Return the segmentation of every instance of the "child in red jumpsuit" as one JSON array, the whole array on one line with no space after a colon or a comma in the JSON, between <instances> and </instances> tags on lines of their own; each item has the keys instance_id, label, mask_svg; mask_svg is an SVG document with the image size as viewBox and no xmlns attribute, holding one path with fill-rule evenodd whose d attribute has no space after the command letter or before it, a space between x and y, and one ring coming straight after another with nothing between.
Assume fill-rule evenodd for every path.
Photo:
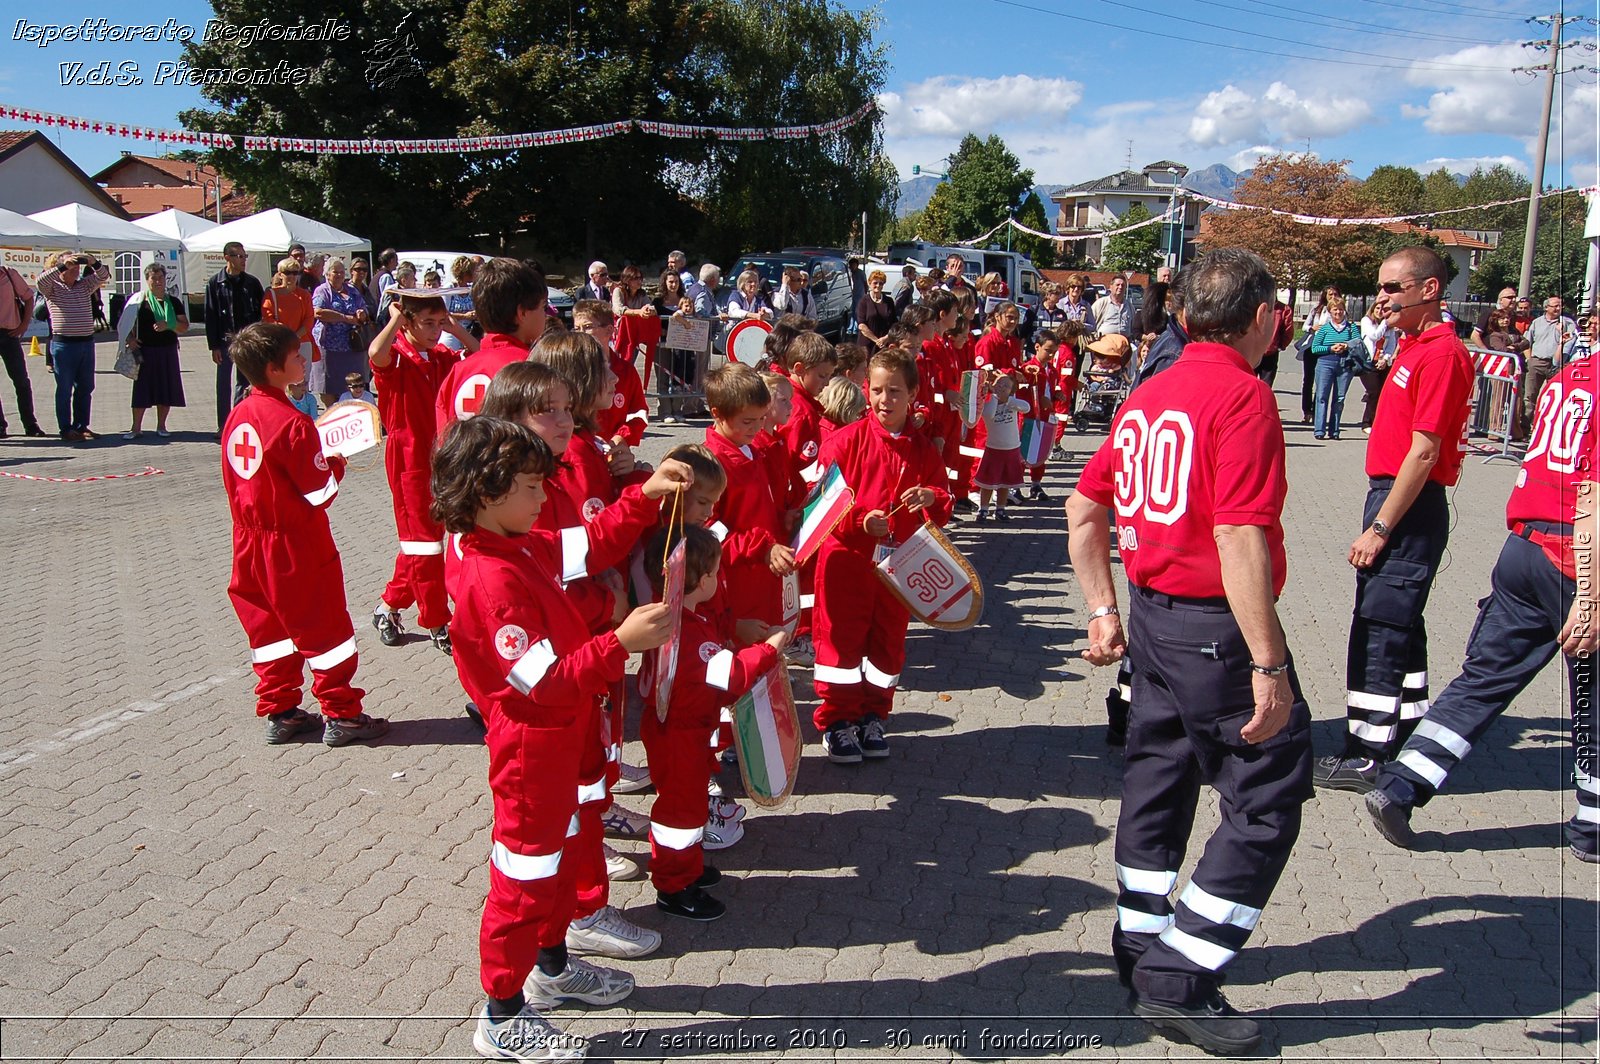
<instances>
[{"instance_id":1,"label":"child in red jumpsuit","mask_svg":"<svg viewBox=\"0 0 1600 1064\"><path fill-rule=\"evenodd\" d=\"M430 518L431 455L437 433L436 403L443 380L463 355L439 342L443 333L449 331L469 354L478 351L477 340L453 321L442 298L405 297L390 303L390 319L368 347L381 420L386 435L385 462L400 543L393 575L372 616L382 644L393 647L402 641L403 631L399 610L416 605L419 626L428 630L434 646L449 653L449 607L444 585L443 530Z\"/></svg>"},{"instance_id":2,"label":"child in red jumpsuit","mask_svg":"<svg viewBox=\"0 0 1600 1064\"><path fill-rule=\"evenodd\" d=\"M880 551L891 550L930 518L942 526L951 516L944 463L925 436L909 430L909 412L918 382L913 356L897 348L885 348L874 355L869 364L868 415L834 435L822 448L821 461L836 464L855 495L855 504L820 547L814 636L818 655L813 675L821 702L812 716L831 761L858 764L865 758L884 758L890 754L883 732L903 664L909 614L873 571Z\"/></svg>"},{"instance_id":3,"label":"child in red jumpsuit","mask_svg":"<svg viewBox=\"0 0 1600 1064\"><path fill-rule=\"evenodd\" d=\"M432 516L460 539L461 559L453 571L455 664L463 686L484 712L494 810L489 890L480 931L480 975L489 1000L478 1021L473 1044L483 1056L527 1060L535 1043L557 1050L544 1060L581 1057L584 1042L553 1030L538 1010L570 1000L610 1006L632 992L632 977L567 957L566 934L574 900L574 879L562 853L577 829L579 751L592 727L596 696L623 675L628 655L659 646L668 635L665 607L643 607L622 618L626 600L588 600L599 608L586 617L561 589L561 577L580 552L574 540L532 529L544 502L543 480L556 466L548 446L528 428L496 418L476 416L449 429L434 459ZM614 517L587 525L582 553L584 570L594 572L623 556L656 513L649 496L635 491ZM674 466L649 486L653 497L686 487L687 474ZM610 619L621 620L614 631L589 634Z\"/></svg>"},{"instance_id":4,"label":"child in red jumpsuit","mask_svg":"<svg viewBox=\"0 0 1600 1064\"><path fill-rule=\"evenodd\" d=\"M229 356L253 389L232 411L223 430L222 475L234 528L234 564L228 593L248 638L257 681L257 715L267 719L267 742L277 745L324 724L322 718L299 708L305 666L313 671L312 689L326 718L322 739L329 747L378 738L388 731L388 722L362 712L363 691L351 685L357 668L357 648L347 609L342 568L326 514L346 467L343 458L324 456L315 422L291 404L284 387L304 380L306 366L295 331L275 323L259 323L242 330L230 344Z\"/></svg>"},{"instance_id":5,"label":"child in red jumpsuit","mask_svg":"<svg viewBox=\"0 0 1600 1064\"><path fill-rule=\"evenodd\" d=\"M681 539L685 542L685 587L678 658L665 722L659 719L655 696L659 651L641 675L646 678L642 734L657 795L651 809L651 879L657 891L657 905L664 913L699 921L715 920L725 912L724 904L704 892L721 879L719 871L704 864L703 843L706 835L705 754L720 724L720 711L731 705L776 665L788 638L782 628L737 653L731 647L733 635L726 613L708 607L718 593L721 546L713 532L696 525L686 525L681 534L658 533L646 553L646 566L659 596L665 558Z\"/></svg>"},{"instance_id":6,"label":"child in red jumpsuit","mask_svg":"<svg viewBox=\"0 0 1600 1064\"><path fill-rule=\"evenodd\" d=\"M486 331L477 352L462 360L446 374L436 401L436 429L440 437L453 421L472 417L478 412L491 379L506 365L526 359L530 349L542 337L548 317L546 310L548 288L543 274L532 265L508 258L493 258L480 267L473 282L473 303L479 324Z\"/></svg>"},{"instance_id":7,"label":"child in red jumpsuit","mask_svg":"<svg viewBox=\"0 0 1600 1064\"><path fill-rule=\"evenodd\" d=\"M588 334L599 343L607 355L610 369L616 378L615 390L594 414L599 436L610 444L634 448L639 445L648 426L648 410L643 382L631 359L618 354L613 346L616 333L616 319L612 306L597 300L580 300L574 306L574 331Z\"/></svg>"},{"instance_id":8,"label":"child in red jumpsuit","mask_svg":"<svg viewBox=\"0 0 1600 1064\"><path fill-rule=\"evenodd\" d=\"M1035 348L1031 357L1021 365L1016 376L1016 396L1029 404L1030 412L1027 419L1040 421L1047 425L1051 424L1052 397L1051 392L1052 365L1059 340L1053 330L1040 330L1035 340ZM1030 501L1047 502L1049 498L1042 486L1048 455L1047 451L1038 462L1027 467L1027 472L1031 481Z\"/></svg>"}]
</instances>

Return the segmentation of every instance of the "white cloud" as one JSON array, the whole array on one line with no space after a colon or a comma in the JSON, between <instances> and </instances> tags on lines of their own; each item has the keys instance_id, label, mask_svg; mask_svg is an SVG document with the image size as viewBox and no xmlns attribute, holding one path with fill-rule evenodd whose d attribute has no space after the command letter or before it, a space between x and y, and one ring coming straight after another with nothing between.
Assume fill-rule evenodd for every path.
<instances>
[{"instance_id":1,"label":"white cloud","mask_svg":"<svg viewBox=\"0 0 1600 1064\"><path fill-rule=\"evenodd\" d=\"M1329 93L1303 95L1283 82L1274 80L1263 94L1256 96L1230 83L1206 95L1196 107L1189 125L1188 140L1198 148L1221 147L1239 143L1272 139L1289 140L1340 136L1360 127L1372 117L1371 105L1359 97Z\"/></svg>"},{"instance_id":2,"label":"white cloud","mask_svg":"<svg viewBox=\"0 0 1600 1064\"><path fill-rule=\"evenodd\" d=\"M956 136L1010 126L1026 125L1041 128L1063 121L1082 98L1082 84L1063 78L1016 75L997 78L935 77L906 86L903 93L882 93L877 100L885 115L886 137Z\"/></svg>"},{"instance_id":3,"label":"white cloud","mask_svg":"<svg viewBox=\"0 0 1600 1064\"><path fill-rule=\"evenodd\" d=\"M1529 176L1529 166L1526 159L1508 155L1491 156L1439 157L1429 159L1416 165L1415 169L1424 175L1442 168L1452 174L1470 174L1476 169L1488 170L1497 165L1506 166L1525 177Z\"/></svg>"},{"instance_id":4,"label":"white cloud","mask_svg":"<svg viewBox=\"0 0 1600 1064\"><path fill-rule=\"evenodd\" d=\"M1243 150L1234 154L1225 162L1228 167L1236 171L1242 171L1252 169L1259 163L1262 158L1280 153L1281 149L1265 145L1258 145Z\"/></svg>"}]
</instances>

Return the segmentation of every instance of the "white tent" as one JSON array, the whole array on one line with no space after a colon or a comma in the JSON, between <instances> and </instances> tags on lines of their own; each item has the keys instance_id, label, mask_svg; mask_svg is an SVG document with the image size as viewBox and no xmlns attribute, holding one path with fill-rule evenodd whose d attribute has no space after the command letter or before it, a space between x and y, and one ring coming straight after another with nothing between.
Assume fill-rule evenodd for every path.
<instances>
[{"instance_id":1,"label":"white tent","mask_svg":"<svg viewBox=\"0 0 1600 1064\"><path fill-rule=\"evenodd\" d=\"M371 250L370 242L320 222L279 209L271 209L214 228L187 239L184 246L192 252L220 252L227 243L238 240L248 251L259 251L282 254L293 244L303 244L308 253Z\"/></svg>"},{"instance_id":2,"label":"white tent","mask_svg":"<svg viewBox=\"0 0 1600 1064\"><path fill-rule=\"evenodd\" d=\"M159 213L135 220L133 224L162 236L173 238L181 242L206 231L216 228L218 224L202 217L178 210L173 207Z\"/></svg>"},{"instance_id":3,"label":"white tent","mask_svg":"<svg viewBox=\"0 0 1600 1064\"><path fill-rule=\"evenodd\" d=\"M160 235L129 222L77 203L71 203L27 216L69 235L69 247L100 251L132 251L173 249L177 244L175 238Z\"/></svg>"},{"instance_id":4,"label":"white tent","mask_svg":"<svg viewBox=\"0 0 1600 1064\"><path fill-rule=\"evenodd\" d=\"M67 248L74 243L72 236L46 224L19 213L0 208L0 242L35 247Z\"/></svg>"},{"instance_id":5,"label":"white tent","mask_svg":"<svg viewBox=\"0 0 1600 1064\"><path fill-rule=\"evenodd\" d=\"M146 252L142 265L158 259L168 266L169 284L174 291L190 294L202 294L207 281L225 267L225 260L220 252L206 253L177 250L189 239L218 227L218 223L202 217L174 209L169 209L135 221L135 225L174 240L177 246L161 252ZM266 251L249 254L248 271L260 277L270 277L272 269L272 255Z\"/></svg>"}]
</instances>

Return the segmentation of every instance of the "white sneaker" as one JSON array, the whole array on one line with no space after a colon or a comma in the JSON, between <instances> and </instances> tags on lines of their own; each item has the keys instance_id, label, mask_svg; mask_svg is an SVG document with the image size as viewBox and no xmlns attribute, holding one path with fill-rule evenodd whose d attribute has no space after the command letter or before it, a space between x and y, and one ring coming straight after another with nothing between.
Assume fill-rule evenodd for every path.
<instances>
[{"instance_id":1,"label":"white sneaker","mask_svg":"<svg viewBox=\"0 0 1600 1064\"><path fill-rule=\"evenodd\" d=\"M746 814L746 809L735 800L708 795L708 819L720 817L732 823L742 820Z\"/></svg>"},{"instance_id":2,"label":"white sneaker","mask_svg":"<svg viewBox=\"0 0 1600 1064\"><path fill-rule=\"evenodd\" d=\"M709 816L707 822L702 843L703 848L708 851L722 850L734 845L744 837L745 830L739 821L730 821L719 816Z\"/></svg>"},{"instance_id":3,"label":"white sneaker","mask_svg":"<svg viewBox=\"0 0 1600 1064\"><path fill-rule=\"evenodd\" d=\"M618 959L630 959L648 955L659 949L662 939L661 934L630 922L612 906L606 905L581 925L577 921L570 924L566 934L566 946L572 951Z\"/></svg>"},{"instance_id":4,"label":"white sneaker","mask_svg":"<svg viewBox=\"0 0 1600 1064\"><path fill-rule=\"evenodd\" d=\"M639 878L642 874L642 869L636 861L629 857L620 853L608 844L602 843L606 866L608 879L615 881L625 881Z\"/></svg>"},{"instance_id":5,"label":"white sneaker","mask_svg":"<svg viewBox=\"0 0 1600 1064\"><path fill-rule=\"evenodd\" d=\"M708 786L707 790L709 796L720 798L724 796L724 792L718 779L714 776L708 778Z\"/></svg>"},{"instance_id":6,"label":"white sneaker","mask_svg":"<svg viewBox=\"0 0 1600 1064\"><path fill-rule=\"evenodd\" d=\"M640 840L648 838L650 822L648 817L631 811L617 804L613 804L603 815L602 820L605 833L619 838Z\"/></svg>"},{"instance_id":7,"label":"white sneaker","mask_svg":"<svg viewBox=\"0 0 1600 1064\"><path fill-rule=\"evenodd\" d=\"M801 635L785 649L785 657L791 664L808 667L815 665L815 650L811 635Z\"/></svg>"},{"instance_id":8,"label":"white sneaker","mask_svg":"<svg viewBox=\"0 0 1600 1064\"><path fill-rule=\"evenodd\" d=\"M624 762L619 764L619 779L609 788L613 794L626 794L639 793L647 790L653 785L648 768L630 765Z\"/></svg>"},{"instance_id":9,"label":"white sneaker","mask_svg":"<svg viewBox=\"0 0 1600 1064\"><path fill-rule=\"evenodd\" d=\"M553 1008L570 1001L606 1006L620 1002L633 992L635 985L633 977L627 973L600 967L576 958L569 958L566 968L561 974L553 977L545 975L537 966L527 980L524 991L528 1005L543 1008Z\"/></svg>"},{"instance_id":10,"label":"white sneaker","mask_svg":"<svg viewBox=\"0 0 1600 1064\"><path fill-rule=\"evenodd\" d=\"M581 1060L587 1055L588 1041L580 1036L559 1031L528 1003L517 1015L499 1024L490 1022L488 1007L486 1003L477 1021L473 1042L475 1050L482 1056L490 1059L532 1062L557 1062Z\"/></svg>"}]
</instances>

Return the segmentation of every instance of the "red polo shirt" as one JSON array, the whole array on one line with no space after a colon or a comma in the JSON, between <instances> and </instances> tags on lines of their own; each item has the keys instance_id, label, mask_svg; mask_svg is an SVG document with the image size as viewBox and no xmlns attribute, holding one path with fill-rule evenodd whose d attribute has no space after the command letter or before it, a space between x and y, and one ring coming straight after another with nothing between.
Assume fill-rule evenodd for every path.
<instances>
[{"instance_id":1,"label":"red polo shirt","mask_svg":"<svg viewBox=\"0 0 1600 1064\"><path fill-rule=\"evenodd\" d=\"M1578 484L1600 480L1595 468L1600 459L1600 433L1596 426L1594 411L1600 363L1593 355L1567 365L1542 391L1531 427L1529 445L1507 505L1507 527L1519 521L1574 522L1578 500ZM1583 500L1590 509L1600 500Z\"/></svg>"},{"instance_id":2,"label":"red polo shirt","mask_svg":"<svg viewBox=\"0 0 1600 1064\"><path fill-rule=\"evenodd\" d=\"M1131 584L1182 597L1221 598L1225 593L1213 530L1219 525L1256 525L1265 528L1272 566L1274 595L1281 593L1287 571L1280 514L1287 494L1284 434L1270 386L1256 378L1246 360L1229 346L1191 342L1172 366L1134 391L1120 410L1109 438L1088 462L1076 489L1091 501L1116 508L1120 553Z\"/></svg>"},{"instance_id":3,"label":"red polo shirt","mask_svg":"<svg viewBox=\"0 0 1600 1064\"><path fill-rule=\"evenodd\" d=\"M1386 386L1381 391L1367 450L1366 472L1369 477L1395 477L1411 447L1414 432L1423 432L1440 437L1440 455L1428 478L1447 487L1458 482L1462 459L1461 441L1474 379L1473 363L1451 325L1440 322L1416 336L1401 339Z\"/></svg>"}]
</instances>

